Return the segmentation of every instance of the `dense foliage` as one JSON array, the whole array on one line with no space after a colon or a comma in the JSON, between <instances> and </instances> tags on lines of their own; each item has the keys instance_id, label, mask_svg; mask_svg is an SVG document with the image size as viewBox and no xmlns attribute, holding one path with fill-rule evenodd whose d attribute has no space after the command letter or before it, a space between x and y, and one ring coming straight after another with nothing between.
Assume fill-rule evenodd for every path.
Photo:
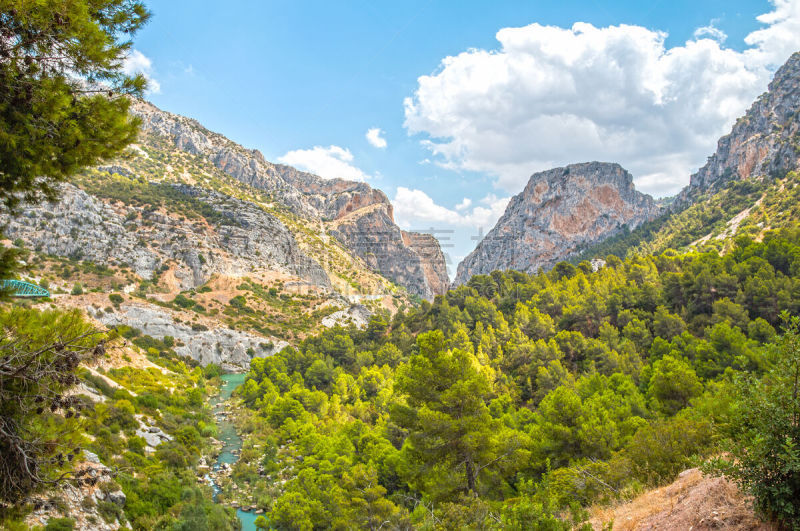
<instances>
[{"instance_id":1,"label":"dense foliage","mask_svg":"<svg viewBox=\"0 0 800 531\"><path fill-rule=\"evenodd\" d=\"M85 404L77 397L67 395L66 391L79 381L76 373L79 363L101 356L104 348L100 335L83 320L78 312L39 312L18 308L0 310L0 502L16 503L32 492L44 486L51 486L68 476L65 465L79 454L79 449L75 449L77 427L74 421L81 413Z\"/></svg>"},{"instance_id":2,"label":"dense foliage","mask_svg":"<svg viewBox=\"0 0 800 531\"><path fill-rule=\"evenodd\" d=\"M1 0L0 5L0 169L0 204L11 209L22 200L29 201L55 197L57 183L65 180L84 167L115 155L136 137L139 123L128 116L129 95L141 96L146 82L141 75L132 77L124 73L123 62L132 44L126 38L134 33L147 21L149 14L141 2L134 0L65 1Z\"/></svg>"},{"instance_id":3,"label":"dense foliage","mask_svg":"<svg viewBox=\"0 0 800 531\"><path fill-rule=\"evenodd\" d=\"M723 446L730 457L716 459L710 463L710 468L736 479L745 490L753 494L757 507L761 513L794 529L800 529L800 409L800 320L795 316L773 355L769 356L769 371L760 379L744 374L737 383L735 405L731 419L724 427L723 432L726 437Z\"/></svg>"},{"instance_id":4,"label":"dense foliage","mask_svg":"<svg viewBox=\"0 0 800 531\"><path fill-rule=\"evenodd\" d=\"M133 341L151 345L152 359L164 365L167 371L154 367L143 369L124 367L108 371L102 376L85 370L82 375L85 381L105 395L105 401L96 405L84 425L84 430L91 438L85 446L97 454L103 462L119 471L115 479L127 497L122 517L133 530L231 530L238 529L238 523L232 510L213 503L210 487L198 485L197 466L201 458L209 452L213 438L217 433L213 417L206 403L207 393L215 391L208 380L219 373L218 367L192 368L170 354L170 350L159 341L139 335ZM157 426L172 438L154 448L148 447L140 432L144 420ZM105 377L121 387L110 386Z\"/></svg>"},{"instance_id":5,"label":"dense foliage","mask_svg":"<svg viewBox=\"0 0 800 531\"><path fill-rule=\"evenodd\" d=\"M668 252L656 257L608 258L608 265L593 273L588 264L560 264L550 272L531 276L513 271L473 277L468 284L393 318L375 315L365 330L334 328L269 358L255 358L240 394L253 413L242 422L249 435L232 478L249 488L258 504L269 509L269 521L278 528L318 529L343 526L451 528L455 527L552 528L569 525L565 515L581 521L580 506L621 498L671 479L694 460L717 452L713 428L731 414L735 375L763 372L784 311L798 313L800 301L800 233L796 229L767 234L761 242L739 237L729 254Z\"/></svg>"}]
</instances>

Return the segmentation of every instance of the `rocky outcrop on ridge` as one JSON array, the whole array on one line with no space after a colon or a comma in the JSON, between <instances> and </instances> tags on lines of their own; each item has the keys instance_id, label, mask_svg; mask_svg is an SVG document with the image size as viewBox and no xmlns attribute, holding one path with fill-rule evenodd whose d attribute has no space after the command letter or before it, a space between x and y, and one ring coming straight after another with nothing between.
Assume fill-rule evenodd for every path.
<instances>
[{"instance_id":1,"label":"rocky outcrop on ridge","mask_svg":"<svg viewBox=\"0 0 800 531\"><path fill-rule=\"evenodd\" d=\"M679 208L688 204L706 191L718 189L729 181L753 177L785 174L789 170L796 169L800 162L800 52L795 52L776 73L767 91L756 100L744 116L737 120L730 133L719 140L717 150L703 167L691 177L690 183L678 196L674 206Z\"/></svg>"},{"instance_id":2,"label":"rocky outcrop on ridge","mask_svg":"<svg viewBox=\"0 0 800 531\"><path fill-rule=\"evenodd\" d=\"M459 264L454 285L464 284L475 274L487 274L494 270L512 269L527 272L535 272L541 268L548 269L580 249L609 237L625 227L632 228L655 217L659 210L651 197L635 190L631 175L618 164L589 162L540 172L533 175L522 193L512 198L503 216L473 251Z\"/></svg>"},{"instance_id":3,"label":"rocky outcrop on ridge","mask_svg":"<svg viewBox=\"0 0 800 531\"><path fill-rule=\"evenodd\" d=\"M443 294L447 290L446 274L444 267L444 257L436 240L426 240L424 235L404 232L394 222L391 204L376 204L370 208L338 219L332 225L331 234L341 241L348 242L348 246L373 269L379 271L396 283L407 287L410 292L431 301L435 295ZM434 250L423 244L423 240L429 245L436 245Z\"/></svg>"}]
</instances>

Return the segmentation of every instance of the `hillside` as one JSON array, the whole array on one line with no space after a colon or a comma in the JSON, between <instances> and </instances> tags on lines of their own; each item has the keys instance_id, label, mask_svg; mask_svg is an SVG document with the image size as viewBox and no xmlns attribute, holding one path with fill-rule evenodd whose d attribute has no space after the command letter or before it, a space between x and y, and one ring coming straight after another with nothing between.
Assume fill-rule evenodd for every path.
<instances>
[{"instance_id":1,"label":"hillside","mask_svg":"<svg viewBox=\"0 0 800 531\"><path fill-rule=\"evenodd\" d=\"M247 150L218 134L209 131L193 120L162 111L148 103L140 101L135 104L132 113L142 119L145 142L177 155L194 157L253 189L267 194L268 202L284 207L304 222L316 223L323 234L334 228L334 234L352 254L369 262L376 271L406 287L410 293L429 299L447 289L438 279L445 270L445 265L436 253L422 255L404 243L402 231L394 224L392 208L385 194L364 183L335 179L327 180L288 166L270 163L257 151ZM229 187L219 191L236 195ZM435 275L426 275L425 268L433 270Z\"/></svg>"},{"instance_id":2,"label":"hillside","mask_svg":"<svg viewBox=\"0 0 800 531\"><path fill-rule=\"evenodd\" d=\"M273 164L189 119L165 113L140 100L133 111L144 120L140 140L117 159L88 170L63 187L58 203L26 206L19 216L8 219L4 235L29 253L25 273L31 280L50 286L58 306L88 308L104 325L132 325L156 337L167 335L183 339L180 353L237 370L245 369L254 353L269 354L323 326L349 322L362 323L372 311L397 311L419 297L429 299L447 289L444 257L434 237L401 231L393 221L391 204L383 193L363 183L324 179L284 166ZM109 296L121 298L116 304L109 304Z\"/></svg>"}]
</instances>

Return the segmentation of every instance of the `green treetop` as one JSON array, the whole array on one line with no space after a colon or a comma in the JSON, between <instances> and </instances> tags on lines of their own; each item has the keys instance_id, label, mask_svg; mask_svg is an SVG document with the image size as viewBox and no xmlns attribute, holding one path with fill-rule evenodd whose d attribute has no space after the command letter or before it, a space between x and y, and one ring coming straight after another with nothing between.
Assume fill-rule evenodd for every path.
<instances>
[{"instance_id":1,"label":"green treetop","mask_svg":"<svg viewBox=\"0 0 800 531\"><path fill-rule=\"evenodd\" d=\"M123 63L131 48L129 38L147 21L149 14L141 2L134 0L0 0L0 204L11 210L21 202L56 198L56 186L83 168L115 155L136 138L139 122L128 115L130 96L142 96L146 81L141 75L129 76L124 72Z\"/></svg>"}]
</instances>

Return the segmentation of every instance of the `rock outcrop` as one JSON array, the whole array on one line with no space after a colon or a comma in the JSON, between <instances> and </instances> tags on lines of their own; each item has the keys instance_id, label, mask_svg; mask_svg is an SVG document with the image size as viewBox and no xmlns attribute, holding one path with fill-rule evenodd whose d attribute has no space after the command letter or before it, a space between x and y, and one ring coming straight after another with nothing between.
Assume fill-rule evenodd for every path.
<instances>
[{"instance_id":1,"label":"rock outcrop","mask_svg":"<svg viewBox=\"0 0 800 531\"><path fill-rule=\"evenodd\" d=\"M444 254L438 241L433 235L424 233L402 231L404 244L413 251L420 257L423 270L425 277L433 295L444 294L449 287L449 278L446 271L446 260Z\"/></svg>"},{"instance_id":2,"label":"rock outcrop","mask_svg":"<svg viewBox=\"0 0 800 531\"><path fill-rule=\"evenodd\" d=\"M454 285L464 284L475 274L487 274L494 270L512 269L534 273L541 268L547 269L584 247L600 241L616 233L624 227L633 228L657 215L658 209L651 197L635 190L631 175L618 164L590 162L544 171L533 175L522 193L512 198L503 216L473 251L459 264Z\"/></svg>"},{"instance_id":3,"label":"rock outcrop","mask_svg":"<svg viewBox=\"0 0 800 531\"><path fill-rule=\"evenodd\" d=\"M107 502L123 508L127 501L127 497L116 482L116 472L101 463L97 455L85 450L85 460L75 464L72 471L74 476L79 479L42 494L35 496L28 500L33 509L25 518L25 522L29 528L43 529L49 522L66 516L74 520L74 529L89 531L115 531L126 527L116 517L111 521L106 521L98 507L100 503Z\"/></svg>"},{"instance_id":4,"label":"rock outcrop","mask_svg":"<svg viewBox=\"0 0 800 531\"><path fill-rule=\"evenodd\" d=\"M388 278L424 299L432 300L434 296L445 293L448 284L444 256L437 242L432 236L402 231L394 222L392 207L388 202L375 204L356 212L336 219L331 226L331 234L341 241L346 242L347 246L373 269L381 272Z\"/></svg>"},{"instance_id":5,"label":"rock outcrop","mask_svg":"<svg viewBox=\"0 0 800 531\"><path fill-rule=\"evenodd\" d=\"M446 284L439 280L446 277L446 265L440 249L423 251L424 257L407 245L391 214L391 205L385 194L362 182L354 182L341 179L325 179L289 166L270 163L258 150L247 150L219 134L211 132L194 120L162 111L147 102L136 101L131 111L142 119L144 134L167 140L179 149L206 159L228 175L244 183L264 191L302 218L326 221L348 226L348 230L336 230L332 233L350 250L365 261L379 273L407 288L409 292L427 299L444 292ZM389 238L379 242L380 251L388 253L386 258L374 258L376 234L362 234L361 230L380 230L376 238ZM398 260L388 259L394 255Z\"/></svg>"},{"instance_id":6,"label":"rock outcrop","mask_svg":"<svg viewBox=\"0 0 800 531\"><path fill-rule=\"evenodd\" d=\"M323 268L300 249L293 235L277 218L249 203L208 190L177 184L172 186L177 195L191 198L218 215L214 219L190 220L174 211L148 209L103 200L71 185L63 185L59 203L28 206L20 216L9 219L5 234L12 238L20 238L37 250L48 254L78 258L101 264L127 264L139 275L148 279L164 267L172 265L181 289L196 288L216 273L234 276L247 276L257 267L295 275L321 288L331 288L330 281Z\"/></svg>"},{"instance_id":7,"label":"rock outcrop","mask_svg":"<svg viewBox=\"0 0 800 531\"><path fill-rule=\"evenodd\" d=\"M800 158L800 52L797 52L777 71L767 91L758 98L744 116L735 123L730 134L719 139L717 150L703 167L691 177L690 183L679 195L674 205L679 208L690 203L700 195L708 191L718 189L726 183L735 180L766 175L780 175L799 166Z\"/></svg>"},{"instance_id":8,"label":"rock outcrop","mask_svg":"<svg viewBox=\"0 0 800 531\"><path fill-rule=\"evenodd\" d=\"M191 357L204 365L215 363L227 370L238 372L249 369L251 353L262 357L273 354L289 344L284 341L275 341L253 334L221 327L193 327L189 324L176 321L170 311L145 303L126 303L113 312L105 312L91 307L87 308L89 315L108 327L124 325L141 330L145 334L159 339L170 335L175 341L174 349L179 355Z\"/></svg>"}]
</instances>

